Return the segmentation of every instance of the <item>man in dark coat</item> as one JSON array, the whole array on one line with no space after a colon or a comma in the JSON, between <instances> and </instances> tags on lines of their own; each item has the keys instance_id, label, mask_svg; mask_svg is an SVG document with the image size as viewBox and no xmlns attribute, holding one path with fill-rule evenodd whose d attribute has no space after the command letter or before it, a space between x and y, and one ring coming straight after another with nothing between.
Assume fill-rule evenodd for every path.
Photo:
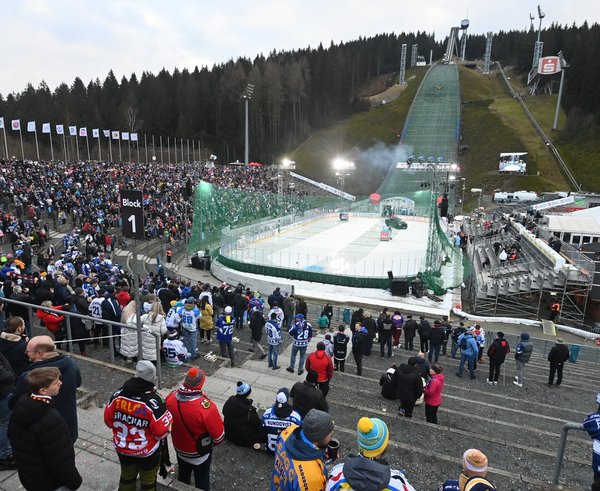
<instances>
[{"instance_id":1,"label":"man in dark coat","mask_svg":"<svg viewBox=\"0 0 600 491\"><path fill-rule=\"evenodd\" d=\"M414 340L418 327L417 321L412 318L412 315L408 315L406 323L404 324L405 346L405 350L413 351L413 344Z\"/></svg>"},{"instance_id":2,"label":"man in dark coat","mask_svg":"<svg viewBox=\"0 0 600 491\"><path fill-rule=\"evenodd\" d=\"M235 327L237 331L243 328L243 318L248 306L248 299L243 293L242 287L238 286L235 291L232 301L233 314L235 319Z\"/></svg>"},{"instance_id":3,"label":"man in dark coat","mask_svg":"<svg viewBox=\"0 0 600 491\"><path fill-rule=\"evenodd\" d=\"M58 395L62 384L60 370L55 367L43 367L28 372L26 381L30 391L30 395L25 394L18 400L10 420L8 435L12 443L13 454L17 464L19 478L24 487L31 490L77 489L81 486L82 478L76 468L73 443L69 435L69 430L62 416L53 406L53 398Z\"/></svg>"},{"instance_id":4,"label":"man in dark coat","mask_svg":"<svg viewBox=\"0 0 600 491\"><path fill-rule=\"evenodd\" d=\"M298 382L293 385L290 394L293 400L293 408L304 418L311 409L317 409L323 411L328 412L328 404L324 395L317 387L318 380L318 376L317 372L313 370L308 370L305 382Z\"/></svg>"},{"instance_id":5,"label":"man in dark coat","mask_svg":"<svg viewBox=\"0 0 600 491\"><path fill-rule=\"evenodd\" d=\"M8 427L11 411L8 405L8 398L14 386L15 378L15 374L6 358L0 352L0 471L5 470L16 469L16 464L13 457L13 453L9 439L6 433Z\"/></svg>"},{"instance_id":6,"label":"man in dark coat","mask_svg":"<svg viewBox=\"0 0 600 491\"><path fill-rule=\"evenodd\" d=\"M27 351L31 364L28 371L38 368L47 367L58 367L61 373L62 388L54 400L54 406L64 419L67 425L72 442L76 441L78 437L77 408L76 403L77 397L76 392L81 383L81 376L79 368L72 358L56 352L54 342L48 335L32 337L27 346ZM27 392L26 377L28 372L24 372L18 379L9 400L9 407L13 408L20 397Z\"/></svg>"},{"instance_id":7,"label":"man in dark coat","mask_svg":"<svg viewBox=\"0 0 600 491\"><path fill-rule=\"evenodd\" d=\"M497 385L500 373L501 367L505 360L507 354L510 353L510 348L508 343L504 338L504 333L500 331L496 334L496 338L489 347L487 353L489 360L489 376L485 383L492 385Z\"/></svg>"},{"instance_id":8,"label":"man in dark coat","mask_svg":"<svg viewBox=\"0 0 600 491\"><path fill-rule=\"evenodd\" d=\"M251 447L256 444L263 444L266 440L266 436L262 427L262 423L261 419L258 415L257 410L249 396L252 390L250 385L241 381L237 381L236 394L230 397L225 403L222 410L224 419L225 436L227 440L236 445L247 447Z\"/></svg>"},{"instance_id":9,"label":"man in dark coat","mask_svg":"<svg viewBox=\"0 0 600 491\"><path fill-rule=\"evenodd\" d=\"M6 358L17 376L25 372L31 363L26 353L27 339L25 335L25 324L23 319L18 316L8 318L4 330L0 335L0 351Z\"/></svg>"},{"instance_id":10,"label":"man in dark coat","mask_svg":"<svg viewBox=\"0 0 600 491\"><path fill-rule=\"evenodd\" d=\"M407 364L401 364L395 372L395 376L397 393L397 397L400 401L399 416L403 416L408 418L412 418L412 412L418 398L422 395L423 389L423 385L421 375L416 367L416 357L410 357Z\"/></svg>"},{"instance_id":11,"label":"man in dark coat","mask_svg":"<svg viewBox=\"0 0 600 491\"><path fill-rule=\"evenodd\" d=\"M368 332L366 327L361 327L360 325L356 325L354 329L355 329L352 339L352 351L355 361L357 367L356 374L362 377L362 364L364 353L368 340Z\"/></svg>"},{"instance_id":12,"label":"man in dark coat","mask_svg":"<svg viewBox=\"0 0 600 491\"><path fill-rule=\"evenodd\" d=\"M280 291L280 287L276 287L272 294L268 296L267 303L268 303L270 308L273 308L275 302L279 306L283 306L284 298Z\"/></svg>"},{"instance_id":13,"label":"man in dark coat","mask_svg":"<svg viewBox=\"0 0 600 491\"><path fill-rule=\"evenodd\" d=\"M439 320L435 320L433 326L431 330L430 339L430 349L428 354L428 358L429 362L433 362L437 363L438 361L442 345L446 336L446 332L444 328Z\"/></svg>"},{"instance_id":14,"label":"man in dark coat","mask_svg":"<svg viewBox=\"0 0 600 491\"><path fill-rule=\"evenodd\" d=\"M548 355L548 360L550 363L549 377L547 385L552 386L554 381L555 374L557 374L556 386L558 386L562 383L562 379L564 364L569 358L570 352L568 346L565 345L562 338L557 338L555 346L550 351Z\"/></svg>"},{"instance_id":15,"label":"man in dark coat","mask_svg":"<svg viewBox=\"0 0 600 491\"><path fill-rule=\"evenodd\" d=\"M365 311L363 314L362 326L366 328L368 335L364 352L364 356L370 356L372 350L373 340L375 339L377 332L377 326L376 322L368 311Z\"/></svg>"},{"instance_id":16,"label":"man in dark coat","mask_svg":"<svg viewBox=\"0 0 600 491\"><path fill-rule=\"evenodd\" d=\"M420 340L420 349L423 353L427 353L429 350L429 342L431 334L431 326L429 322L422 316L420 316L420 321L418 327L418 332Z\"/></svg>"}]
</instances>

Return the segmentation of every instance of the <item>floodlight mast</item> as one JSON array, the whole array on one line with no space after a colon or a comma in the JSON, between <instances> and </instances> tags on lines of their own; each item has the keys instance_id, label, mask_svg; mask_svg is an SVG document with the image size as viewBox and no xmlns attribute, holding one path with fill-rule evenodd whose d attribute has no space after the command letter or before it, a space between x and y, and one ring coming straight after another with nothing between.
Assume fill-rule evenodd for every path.
<instances>
[{"instance_id":1,"label":"floodlight mast","mask_svg":"<svg viewBox=\"0 0 600 491\"><path fill-rule=\"evenodd\" d=\"M249 163L249 128L248 105L250 99L251 99L254 89L254 85L248 83L241 97L245 100L245 152L244 154L245 160L246 167Z\"/></svg>"}]
</instances>

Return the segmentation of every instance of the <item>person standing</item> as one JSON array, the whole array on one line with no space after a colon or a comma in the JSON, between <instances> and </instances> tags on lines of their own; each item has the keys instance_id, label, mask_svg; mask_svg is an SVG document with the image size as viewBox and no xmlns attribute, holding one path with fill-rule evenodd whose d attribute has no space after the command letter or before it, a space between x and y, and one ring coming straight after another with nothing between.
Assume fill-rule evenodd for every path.
<instances>
[{"instance_id":1,"label":"person standing","mask_svg":"<svg viewBox=\"0 0 600 491\"><path fill-rule=\"evenodd\" d=\"M306 370L312 370L316 371L318 375L317 382L317 386L326 398L329 391L329 384L334 372L332 360L325 352L325 345L322 341L317 344L317 349L307 357L305 365Z\"/></svg>"},{"instance_id":2,"label":"person standing","mask_svg":"<svg viewBox=\"0 0 600 491\"><path fill-rule=\"evenodd\" d=\"M380 356L384 358L385 348L387 345L387 357L391 359L392 353L392 340L393 330L392 321L387 311L387 308L384 308L380 314L377 320L377 327L378 335L380 346Z\"/></svg>"},{"instance_id":3,"label":"person standing","mask_svg":"<svg viewBox=\"0 0 600 491\"><path fill-rule=\"evenodd\" d=\"M167 396L165 403L173 418L172 429L172 438L177 457L178 469L178 481L190 485L192 473L194 477L195 487L206 491L210 491L210 469L212 458L213 447L222 443L225 437L223 420L215 403L208 398L202 391L206 378L206 372L194 367L188 370L181 386Z\"/></svg>"},{"instance_id":4,"label":"person standing","mask_svg":"<svg viewBox=\"0 0 600 491\"><path fill-rule=\"evenodd\" d=\"M201 293L200 300L200 304L199 308L202 315L200 319L200 342L202 343L211 344L211 333L214 327L214 320L213 322L214 311L212 306L210 302L212 300L212 296L204 295L204 297Z\"/></svg>"},{"instance_id":5,"label":"person standing","mask_svg":"<svg viewBox=\"0 0 600 491\"><path fill-rule=\"evenodd\" d=\"M569 359L570 351L567 345L565 345L562 338L557 338L555 346L553 346L548 355L548 360L550 364L548 382L547 386L553 386L555 374L557 375L556 386L561 385L563 373L564 363Z\"/></svg>"},{"instance_id":6,"label":"person standing","mask_svg":"<svg viewBox=\"0 0 600 491\"><path fill-rule=\"evenodd\" d=\"M461 359L458 372L455 372L457 376L462 378L465 363L467 363L471 379L475 379L474 367L479 348L475 339L472 334L473 327L468 331L459 336L458 343L461 350Z\"/></svg>"},{"instance_id":7,"label":"person standing","mask_svg":"<svg viewBox=\"0 0 600 491\"><path fill-rule=\"evenodd\" d=\"M418 327L418 331L420 343L420 349L423 353L427 353L429 350L429 344L431 333L431 326L428 320L421 316L420 317L420 321Z\"/></svg>"},{"instance_id":8,"label":"person standing","mask_svg":"<svg viewBox=\"0 0 600 491\"><path fill-rule=\"evenodd\" d=\"M234 368L234 355L235 351L232 343L235 324L235 319L232 315L232 308L228 305L224 310L224 314L219 317L216 322L217 330L217 340L219 343L221 357L225 357L229 356L230 360L230 366Z\"/></svg>"},{"instance_id":9,"label":"person standing","mask_svg":"<svg viewBox=\"0 0 600 491\"><path fill-rule=\"evenodd\" d=\"M515 354L516 374L514 378L513 384L519 387L523 387L525 365L530 360L533 349L533 344L530 340L530 336L526 331L520 334L520 340L517 346Z\"/></svg>"},{"instance_id":10,"label":"person standing","mask_svg":"<svg viewBox=\"0 0 600 491\"><path fill-rule=\"evenodd\" d=\"M282 432L276 444L274 462L274 468L269 491L285 491L302 489L302 491L323 491L326 485L328 472L325 463L325 451L332 438L335 425L332 416L325 412L313 409L306 416L303 421L302 427L292 424ZM299 483L303 483L301 489Z\"/></svg>"},{"instance_id":11,"label":"person standing","mask_svg":"<svg viewBox=\"0 0 600 491\"><path fill-rule=\"evenodd\" d=\"M350 339L345 333L345 325L341 324L338 328L338 332L333 336L333 349L334 367L334 371L340 370L338 371L344 372L345 366L345 360L347 356L347 346Z\"/></svg>"},{"instance_id":12,"label":"person standing","mask_svg":"<svg viewBox=\"0 0 600 491\"><path fill-rule=\"evenodd\" d=\"M415 491L413 487L408 481L403 471L393 469L383 457L388 446L389 440L389 431L385 422L377 418L360 417L357 426L357 438L359 454L348 456L343 463L338 464L329 472L326 491L350 490L392 490Z\"/></svg>"},{"instance_id":13,"label":"person standing","mask_svg":"<svg viewBox=\"0 0 600 491\"><path fill-rule=\"evenodd\" d=\"M550 313L549 320L554 322L560 313L561 308L560 304L558 301L554 302L550 308L551 312Z\"/></svg>"},{"instance_id":14,"label":"person standing","mask_svg":"<svg viewBox=\"0 0 600 491\"><path fill-rule=\"evenodd\" d=\"M430 349L428 355L428 361L431 362L433 361L437 363L438 362L441 349L446 334L444 329L439 320L435 320L433 327L430 334Z\"/></svg>"},{"instance_id":15,"label":"person standing","mask_svg":"<svg viewBox=\"0 0 600 491\"><path fill-rule=\"evenodd\" d=\"M172 416L155 386L156 368L149 360L137 361L134 377L129 379L112 396L104 411L104 424L113 431L113 442L121 467L118 491L135 491L137 478L139 473L142 489L155 489L161 453L160 449L161 443L167 436L171 428Z\"/></svg>"},{"instance_id":16,"label":"person standing","mask_svg":"<svg viewBox=\"0 0 600 491\"><path fill-rule=\"evenodd\" d=\"M396 371L395 376L397 393L397 397L400 401L399 416L403 416L408 418L412 418L412 412L417 401L421 396L423 392L423 383L421 375L416 367L416 361L415 357L411 357L406 364L401 364Z\"/></svg>"},{"instance_id":17,"label":"person standing","mask_svg":"<svg viewBox=\"0 0 600 491\"><path fill-rule=\"evenodd\" d=\"M283 304L284 319L283 321L285 326L289 329L292 325L294 318L294 314L296 310L297 302L293 295L287 295L284 297Z\"/></svg>"},{"instance_id":18,"label":"person standing","mask_svg":"<svg viewBox=\"0 0 600 491\"><path fill-rule=\"evenodd\" d=\"M194 297L187 297L184 303L184 306L179 309L178 313L181 319L181 324L183 335L183 342L188 352L192 354L192 358L197 358L198 354L197 345L197 333L199 322L202 316L201 312L196 305L196 301Z\"/></svg>"},{"instance_id":19,"label":"person standing","mask_svg":"<svg viewBox=\"0 0 600 491\"><path fill-rule=\"evenodd\" d=\"M8 404L8 400L15 383L15 372L6 357L0 352L0 471L5 470L16 469L16 464L14 459L10 441L7 435L11 414L11 410ZM10 317L9 322L15 317Z\"/></svg>"},{"instance_id":20,"label":"person standing","mask_svg":"<svg viewBox=\"0 0 600 491\"><path fill-rule=\"evenodd\" d=\"M277 314L272 311L270 318L265 325L265 331L267 335L268 351L268 366L274 370L277 370L281 368L278 363L279 348L282 342L281 331L279 324L277 321Z\"/></svg>"},{"instance_id":21,"label":"person standing","mask_svg":"<svg viewBox=\"0 0 600 491\"><path fill-rule=\"evenodd\" d=\"M443 373L443 367L437 363L434 363L431 367L429 372L430 376L423 390L424 396L426 421L434 424L438 424L437 416L438 408L442 403L442 399L441 395L443 390L445 380Z\"/></svg>"},{"instance_id":22,"label":"person standing","mask_svg":"<svg viewBox=\"0 0 600 491\"><path fill-rule=\"evenodd\" d=\"M459 346L458 342L459 336L468 330L464 327L464 322L460 321L458 326L453 329L451 335L451 358L455 359L458 351Z\"/></svg>"},{"instance_id":23,"label":"person standing","mask_svg":"<svg viewBox=\"0 0 600 491\"><path fill-rule=\"evenodd\" d=\"M366 328L368 335L365 346L364 351L364 356L370 356L372 350L373 342L377 334L377 326L376 322L368 311L363 311L363 317L362 326Z\"/></svg>"},{"instance_id":24,"label":"person standing","mask_svg":"<svg viewBox=\"0 0 600 491\"><path fill-rule=\"evenodd\" d=\"M511 351L508 343L504 338L504 333L500 331L496 334L496 339L492 342L487 351L487 354L489 358L489 375L486 383L490 385L497 385L500 374L502 364L504 363L506 356Z\"/></svg>"},{"instance_id":25,"label":"person standing","mask_svg":"<svg viewBox=\"0 0 600 491\"><path fill-rule=\"evenodd\" d=\"M289 334L294 338L290 360L290 363L286 370L291 373L293 373L297 354L300 353L300 357L298 367L298 375L303 374L307 347L313 334L312 328L311 324L306 321L303 314L297 314L295 317L296 321L292 328L289 330Z\"/></svg>"},{"instance_id":26,"label":"person standing","mask_svg":"<svg viewBox=\"0 0 600 491\"><path fill-rule=\"evenodd\" d=\"M361 324L355 324L355 331L352 338L352 351L357 368L355 373L360 376L362 376L362 365L364 353L368 340L368 332L366 328L359 325Z\"/></svg>"},{"instance_id":27,"label":"person standing","mask_svg":"<svg viewBox=\"0 0 600 491\"><path fill-rule=\"evenodd\" d=\"M61 384L61 371L56 367L34 368L26 374L26 379L29 395L23 395L17 402L11 417L8 432L12 446L20 480L25 489L32 490L79 489L83 480L76 467L74 446L64 419L52 404L53 398L60 394Z\"/></svg>"},{"instance_id":28,"label":"person standing","mask_svg":"<svg viewBox=\"0 0 600 491\"><path fill-rule=\"evenodd\" d=\"M49 336L43 335L34 337L28 342L26 352L32 362L27 371L37 368L48 367L58 367L61 373L62 388L53 400L54 406L64 419L69 429L69 433L73 442L77 441L78 435L77 404L77 389L81 384L81 374L78 366L72 358L56 351L54 341ZM13 408L20 396L26 393L26 376L28 372L23 372L19 377L9 399L9 407Z\"/></svg>"},{"instance_id":29,"label":"person standing","mask_svg":"<svg viewBox=\"0 0 600 491\"><path fill-rule=\"evenodd\" d=\"M413 351L414 347L413 346L415 336L418 329L418 325L417 321L412 318L412 314L407 316L407 320L404 326L405 342L405 350L409 351Z\"/></svg>"},{"instance_id":30,"label":"person standing","mask_svg":"<svg viewBox=\"0 0 600 491\"><path fill-rule=\"evenodd\" d=\"M585 419L583 423L584 428L592 439L593 441L593 445L592 464L594 476L594 481L592 485L592 491L600 491L600 391L596 396L596 402L599 406L596 412L589 414Z\"/></svg>"},{"instance_id":31,"label":"person standing","mask_svg":"<svg viewBox=\"0 0 600 491\"><path fill-rule=\"evenodd\" d=\"M400 311L395 311L391 317L393 338L393 346L400 349L400 341L403 327L404 323L404 319Z\"/></svg>"},{"instance_id":32,"label":"person standing","mask_svg":"<svg viewBox=\"0 0 600 491\"><path fill-rule=\"evenodd\" d=\"M264 412L262 416L262 426L266 436L266 450L269 455L274 456L277 441L282 431L293 424L301 426L302 422L302 417L289 403L290 394L288 389L284 387L277 391L275 404Z\"/></svg>"},{"instance_id":33,"label":"person standing","mask_svg":"<svg viewBox=\"0 0 600 491\"><path fill-rule=\"evenodd\" d=\"M262 336L263 329L266 323L262 313L257 308L253 308L250 318L249 326L251 334L252 349L259 357L262 360L267 357L264 349L260 343Z\"/></svg>"},{"instance_id":34,"label":"person standing","mask_svg":"<svg viewBox=\"0 0 600 491\"><path fill-rule=\"evenodd\" d=\"M441 324L445 332L445 335L442 346L442 355L444 356L448 356L447 353L447 344L453 329L451 324L448 319L448 315L443 315L445 316L442 316Z\"/></svg>"}]
</instances>

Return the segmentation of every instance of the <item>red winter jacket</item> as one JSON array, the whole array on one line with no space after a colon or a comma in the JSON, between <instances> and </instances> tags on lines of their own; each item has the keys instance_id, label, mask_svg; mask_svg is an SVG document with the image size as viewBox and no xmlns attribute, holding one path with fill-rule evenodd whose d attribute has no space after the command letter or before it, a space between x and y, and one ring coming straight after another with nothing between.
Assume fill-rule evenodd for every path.
<instances>
[{"instance_id":1,"label":"red winter jacket","mask_svg":"<svg viewBox=\"0 0 600 491\"><path fill-rule=\"evenodd\" d=\"M306 371L313 370L317 372L318 376L318 382L324 382L330 380L333 376L333 365L331 357L327 355L325 350L318 350L308 355L305 364Z\"/></svg>"},{"instance_id":2,"label":"red winter jacket","mask_svg":"<svg viewBox=\"0 0 600 491\"><path fill-rule=\"evenodd\" d=\"M62 323L65 319L63 315L38 309L35 315L42 321L44 325L50 332L54 334L60 330ZM53 309L61 310L63 306L52 306Z\"/></svg>"},{"instance_id":3,"label":"red winter jacket","mask_svg":"<svg viewBox=\"0 0 600 491\"><path fill-rule=\"evenodd\" d=\"M440 406L442 403L442 398L441 396L444 384L444 377L443 373L433 375L431 379L427 383L423 390L425 403L431 406Z\"/></svg>"},{"instance_id":4,"label":"red winter jacket","mask_svg":"<svg viewBox=\"0 0 600 491\"><path fill-rule=\"evenodd\" d=\"M213 445L218 445L223 442L225 437L223 420L215 403L204 396L201 391L183 391L177 390L169 394L166 399L166 405L173 417L172 433L173 445L178 453L191 458L198 457L196 443L197 437L205 435L211 436ZM183 423L182 416L189 431ZM194 438L189 434L192 433Z\"/></svg>"},{"instance_id":5,"label":"red winter jacket","mask_svg":"<svg viewBox=\"0 0 600 491\"><path fill-rule=\"evenodd\" d=\"M132 299L131 295L125 290L120 290L115 296L115 298L121 307L122 308L124 308Z\"/></svg>"}]
</instances>

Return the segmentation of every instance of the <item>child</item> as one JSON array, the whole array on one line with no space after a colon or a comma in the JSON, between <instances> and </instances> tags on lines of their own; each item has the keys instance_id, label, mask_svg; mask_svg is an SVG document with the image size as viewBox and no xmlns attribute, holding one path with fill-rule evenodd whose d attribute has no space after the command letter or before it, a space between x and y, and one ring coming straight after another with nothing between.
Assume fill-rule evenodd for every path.
<instances>
[{"instance_id":1,"label":"child","mask_svg":"<svg viewBox=\"0 0 600 491\"><path fill-rule=\"evenodd\" d=\"M323 342L325 345L325 351L326 353L329 357L333 357L334 353L334 347L331 336L330 334L326 334Z\"/></svg>"}]
</instances>

